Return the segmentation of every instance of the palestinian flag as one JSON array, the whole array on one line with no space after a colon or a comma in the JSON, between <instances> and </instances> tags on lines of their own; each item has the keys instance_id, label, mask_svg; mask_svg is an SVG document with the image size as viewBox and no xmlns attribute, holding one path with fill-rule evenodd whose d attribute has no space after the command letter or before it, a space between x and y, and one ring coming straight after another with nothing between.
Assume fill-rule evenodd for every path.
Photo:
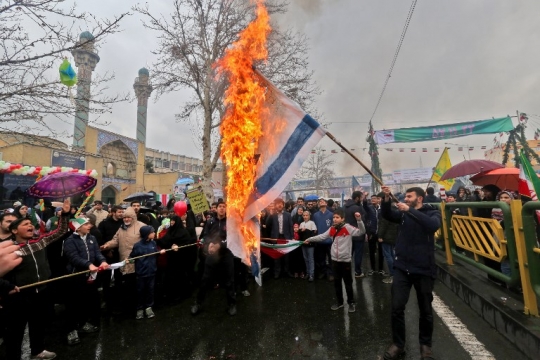
<instances>
[{"instance_id":1,"label":"palestinian flag","mask_svg":"<svg viewBox=\"0 0 540 360\"><path fill-rule=\"evenodd\" d=\"M274 259L277 259L296 249L303 244L301 241L293 240L284 240L278 239L271 242L266 242L263 240L261 240L261 252L269 256Z\"/></svg>"}]
</instances>

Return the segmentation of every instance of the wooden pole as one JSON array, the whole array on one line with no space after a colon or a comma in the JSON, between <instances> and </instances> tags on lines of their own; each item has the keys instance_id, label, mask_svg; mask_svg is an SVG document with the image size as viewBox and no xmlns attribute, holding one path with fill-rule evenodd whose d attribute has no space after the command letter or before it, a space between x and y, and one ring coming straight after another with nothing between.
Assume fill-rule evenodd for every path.
<instances>
[{"instance_id":1,"label":"wooden pole","mask_svg":"<svg viewBox=\"0 0 540 360\"><path fill-rule=\"evenodd\" d=\"M359 159L350 151L337 140L330 132L326 132L326 135L333 141L343 150L355 160L363 169L367 171L370 176L378 183L382 186L385 186L381 179L379 178ZM390 196L394 201L399 202L399 200L392 194L390 194Z\"/></svg>"}]
</instances>

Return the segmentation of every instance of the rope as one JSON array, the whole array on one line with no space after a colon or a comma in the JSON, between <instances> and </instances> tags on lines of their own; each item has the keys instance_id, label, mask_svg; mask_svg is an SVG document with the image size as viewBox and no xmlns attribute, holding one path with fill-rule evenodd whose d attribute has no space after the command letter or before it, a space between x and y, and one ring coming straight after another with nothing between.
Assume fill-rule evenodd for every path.
<instances>
[{"instance_id":1,"label":"rope","mask_svg":"<svg viewBox=\"0 0 540 360\"><path fill-rule=\"evenodd\" d=\"M52 282L63 279L72 277L91 272L91 270L86 270L79 272L70 274L34 283L18 287L21 290L33 287ZM129 261L138 259L149 256L157 255L161 253L161 251L143 255L128 259L131 260ZM196 245L198 244L194 243L192 244L184 245L179 247L175 249L165 249L165 253L166 252ZM98 272L103 270L98 268Z\"/></svg>"},{"instance_id":2,"label":"rope","mask_svg":"<svg viewBox=\"0 0 540 360\"><path fill-rule=\"evenodd\" d=\"M369 121L372 121L377 111L382 99L393 71L395 65L403 43L408 28L417 2L417 0L413 0L401 35L400 39L391 64L381 92L377 102L374 110L371 116Z\"/></svg>"}]
</instances>

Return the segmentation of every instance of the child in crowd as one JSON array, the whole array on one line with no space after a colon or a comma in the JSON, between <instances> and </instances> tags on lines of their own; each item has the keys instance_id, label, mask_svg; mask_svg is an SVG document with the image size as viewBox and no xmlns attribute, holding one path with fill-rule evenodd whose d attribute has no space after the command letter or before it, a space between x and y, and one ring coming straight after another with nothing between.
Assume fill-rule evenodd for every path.
<instances>
[{"instance_id":1,"label":"child in crowd","mask_svg":"<svg viewBox=\"0 0 540 360\"><path fill-rule=\"evenodd\" d=\"M331 251L332 265L334 276L334 283L337 299L337 303L331 306L331 310L337 310L343 307L344 297L343 299L342 280L345 285L347 296L347 301L349 306L348 310L350 313L355 312L355 305L352 284L351 257L352 249L352 236L361 236L365 234L365 227L359 212L354 213L359 228L357 228L345 223L345 211L337 208L333 215L333 226L328 229L325 233L306 239L305 243L315 242L319 242L331 237L332 239Z\"/></svg>"},{"instance_id":2,"label":"child in crowd","mask_svg":"<svg viewBox=\"0 0 540 360\"><path fill-rule=\"evenodd\" d=\"M70 221L70 228L75 232L64 241L63 252L68 261L67 268L67 273L75 273L87 270L91 270L91 274L83 274L72 277L66 283L71 291L69 292L70 296L66 299L67 325L68 334L67 338L69 346L80 343L78 332L92 333L98 331L98 326L100 322L100 297L95 279L98 270L106 270L108 265L99 248L98 242L91 232L92 225L87 218L79 217ZM82 327L77 332L78 326Z\"/></svg>"},{"instance_id":3,"label":"child in crowd","mask_svg":"<svg viewBox=\"0 0 540 360\"><path fill-rule=\"evenodd\" d=\"M303 223L300 223L298 232L300 241L304 241L309 238L316 235L317 229L315 223L311 220L311 216L310 212L306 210L302 215L303 219ZM308 282L314 282L314 247L308 243L308 244L302 246L302 250L306 268Z\"/></svg>"},{"instance_id":4,"label":"child in crowd","mask_svg":"<svg viewBox=\"0 0 540 360\"><path fill-rule=\"evenodd\" d=\"M135 270L137 278L137 309L136 320L143 319L145 313L148 319L155 317L152 307L154 303L154 297L155 277L157 270L157 254L154 256L148 256L133 260L128 260L135 263ZM135 244L129 258L132 258L158 252L157 246L154 240L156 234L152 226L144 226L139 229L141 240ZM159 254L164 254L166 250L161 250Z\"/></svg>"}]
</instances>

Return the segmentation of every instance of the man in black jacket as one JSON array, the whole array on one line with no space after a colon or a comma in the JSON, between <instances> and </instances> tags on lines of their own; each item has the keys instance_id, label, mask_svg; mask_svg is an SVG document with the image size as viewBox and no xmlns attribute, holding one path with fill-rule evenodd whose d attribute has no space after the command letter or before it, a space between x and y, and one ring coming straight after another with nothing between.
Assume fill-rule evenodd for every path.
<instances>
[{"instance_id":1,"label":"man in black jacket","mask_svg":"<svg viewBox=\"0 0 540 360\"><path fill-rule=\"evenodd\" d=\"M203 252L205 256L204 264L198 266L204 266L204 272L201 280L201 284L197 296L196 302L191 308L191 312L194 316L200 312L207 293L215 284L219 283L226 289L228 308L228 313L232 316L236 315L236 294L234 280L234 256L231 251L227 248L226 207L225 202L218 203L215 218L210 219L207 223L201 234L201 239L204 239Z\"/></svg>"},{"instance_id":2,"label":"man in black jacket","mask_svg":"<svg viewBox=\"0 0 540 360\"><path fill-rule=\"evenodd\" d=\"M363 195L361 191L354 191L352 194L352 199L347 200L344 205L345 215L345 222L353 226L357 227L357 221L354 215L356 212L361 213L362 219L366 219L366 212L362 205L362 199ZM362 259L364 251L365 236L365 235L352 237L353 243L354 264L355 274L355 278L360 278L365 276L362 270Z\"/></svg>"},{"instance_id":3,"label":"man in black jacket","mask_svg":"<svg viewBox=\"0 0 540 360\"><path fill-rule=\"evenodd\" d=\"M281 239L292 240L294 236L293 223L291 214L285 211L284 210L285 203L283 199L279 198L274 201L275 213L267 218L266 227L270 232L271 239ZM284 273L291 277L293 277L289 270L289 254L286 254L281 257L274 260L274 278L277 279L281 276L282 268Z\"/></svg>"},{"instance_id":4,"label":"man in black jacket","mask_svg":"<svg viewBox=\"0 0 540 360\"><path fill-rule=\"evenodd\" d=\"M46 316L50 309L46 293L47 284L31 287L9 296L5 299L4 306L7 316L7 332L5 338L7 360L20 360L22 353L21 347L27 323L29 327L30 346L32 357L43 359L52 359L57 355L44 349L44 343ZM63 211L57 230L47 234L36 240L33 239L35 229L30 220L25 218L17 219L10 224L9 228L13 235L14 242L20 247L18 253L23 256L22 262L5 276L6 280L17 286L22 286L32 284L49 279L51 272L47 258L45 248L53 242L62 238L68 229L70 206L69 200L65 200L63 207Z\"/></svg>"},{"instance_id":5,"label":"man in black jacket","mask_svg":"<svg viewBox=\"0 0 540 360\"><path fill-rule=\"evenodd\" d=\"M434 256L434 233L441 227L441 213L429 204L422 204L425 193L422 188L416 187L408 189L405 196L405 203L398 203L395 209L391 207L390 194L390 188L383 185L382 190L385 196L382 206L382 216L389 221L400 223L395 249L394 274L392 286L392 327L393 343L384 354L384 360L393 360L403 356L405 345L405 319L404 312L409 297L411 286L415 287L420 315L419 328L419 337L421 360L433 359L431 350L433 326L432 303L433 298L432 292L436 275L436 268Z\"/></svg>"},{"instance_id":6,"label":"man in black jacket","mask_svg":"<svg viewBox=\"0 0 540 360\"><path fill-rule=\"evenodd\" d=\"M119 293L119 286L115 286L111 287L111 272L114 272L115 284L121 284L121 273L119 269L115 270L107 270L98 273L98 283L103 289L104 300L106 304L106 309L108 313L114 310L118 310L120 306L120 301L121 297ZM116 205L111 208L110 214L107 218L99 223L98 229L101 234L101 242L98 242L100 246L113 239L118 230L123 223L123 217L124 209L121 207ZM102 252L108 263L115 263L119 261L118 248L113 248Z\"/></svg>"}]
</instances>

